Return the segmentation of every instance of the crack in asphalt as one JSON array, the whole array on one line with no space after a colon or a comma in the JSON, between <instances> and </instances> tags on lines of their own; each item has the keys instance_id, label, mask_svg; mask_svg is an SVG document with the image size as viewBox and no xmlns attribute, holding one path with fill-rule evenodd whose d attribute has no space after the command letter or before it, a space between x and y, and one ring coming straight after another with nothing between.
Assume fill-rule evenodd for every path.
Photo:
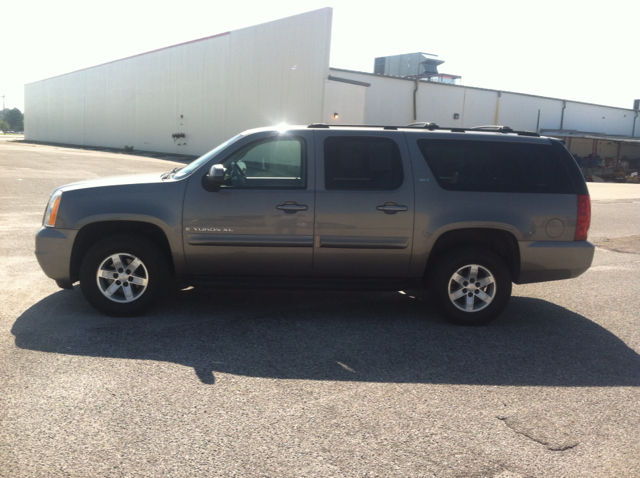
<instances>
[{"instance_id":1,"label":"crack in asphalt","mask_svg":"<svg viewBox=\"0 0 640 478\"><path fill-rule=\"evenodd\" d=\"M576 447L579 443L565 427L560 426L553 421L546 418L533 415L519 417L514 417L498 416L497 418L505 423L505 425L515 432L543 445L548 449L552 451L565 451Z\"/></svg>"}]
</instances>

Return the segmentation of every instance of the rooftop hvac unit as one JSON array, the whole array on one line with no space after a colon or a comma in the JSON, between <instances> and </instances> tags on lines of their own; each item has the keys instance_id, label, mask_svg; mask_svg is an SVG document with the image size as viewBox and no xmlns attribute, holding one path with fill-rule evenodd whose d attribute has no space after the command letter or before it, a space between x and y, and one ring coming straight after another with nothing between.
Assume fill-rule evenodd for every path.
<instances>
[{"instance_id":1,"label":"rooftop hvac unit","mask_svg":"<svg viewBox=\"0 0 640 478\"><path fill-rule=\"evenodd\" d=\"M437 59L437 55L419 52L414 53L375 58L374 73L378 74L402 77L409 77L437 75L438 73L437 67L445 61Z\"/></svg>"}]
</instances>

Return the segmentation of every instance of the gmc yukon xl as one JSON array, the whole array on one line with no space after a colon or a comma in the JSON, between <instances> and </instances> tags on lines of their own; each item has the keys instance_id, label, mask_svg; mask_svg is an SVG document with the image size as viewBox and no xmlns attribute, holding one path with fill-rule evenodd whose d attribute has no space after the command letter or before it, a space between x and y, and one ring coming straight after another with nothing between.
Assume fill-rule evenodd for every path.
<instances>
[{"instance_id":1,"label":"gmc yukon xl","mask_svg":"<svg viewBox=\"0 0 640 478\"><path fill-rule=\"evenodd\" d=\"M84 296L98 311L115 316L138 315L159 301L167 286L257 287L397 290L420 287L428 288L444 317L459 325L487 324L505 309L514 284L574 278L590 268L595 247L586 240L590 222L590 199L584 177L568 150L558 140L504 127L442 128L431 123L402 126L330 126L323 124L247 130L182 168L167 173L89 180L60 187L52 193L36 241L36 256L44 272L62 288L70 289L78 280Z\"/></svg>"}]
</instances>

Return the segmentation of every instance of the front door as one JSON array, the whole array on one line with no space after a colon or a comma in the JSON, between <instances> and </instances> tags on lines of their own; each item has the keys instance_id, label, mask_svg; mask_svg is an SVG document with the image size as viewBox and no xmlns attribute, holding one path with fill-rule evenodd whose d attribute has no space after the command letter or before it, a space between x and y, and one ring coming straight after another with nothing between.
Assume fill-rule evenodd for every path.
<instances>
[{"instance_id":1,"label":"front door","mask_svg":"<svg viewBox=\"0 0 640 478\"><path fill-rule=\"evenodd\" d=\"M414 216L414 198L411 166L404 136L387 134L381 131L346 131L316 130L316 210L314 242L314 275L324 277L395 278L407 277L411 257Z\"/></svg>"},{"instance_id":2,"label":"front door","mask_svg":"<svg viewBox=\"0 0 640 478\"><path fill-rule=\"evenodd\" d=\"M217 192L206 191L201 184L200 171L190 178L185 198L183 232L187 265L190 273L219 276L310 276L312 269L314 201L313 174L307 167L307 141L311 136L280 134L271 134L240 145L220 163L225 167L225 185Z\"/></svg>"}]
</instances>

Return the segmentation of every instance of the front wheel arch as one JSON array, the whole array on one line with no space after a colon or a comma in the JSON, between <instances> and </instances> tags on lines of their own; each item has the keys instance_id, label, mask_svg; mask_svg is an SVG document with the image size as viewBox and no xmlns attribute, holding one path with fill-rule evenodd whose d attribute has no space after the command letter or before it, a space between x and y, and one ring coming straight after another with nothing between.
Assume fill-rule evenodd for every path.
<instances>
[{"instance_id":1,"label":"front wheel arch","mask_svg":"<svg viewBox=\"0 0 640 478\"><path fill-rule=\"evenodd\" d=\"M112 236L120 234L128 234L141 237L155 244L161 250L169 265L171 274L175 275L175 266L172 259L171 247L164 231L157 225L145 222L135 221L103 221L88 224L82 227L79 231L75 239L72 252L70 266L70 275L72 283L79 280L80 268L81 262L84 256L87 252L95 243L108 236Z\"/></svg>"}]
</instances>

